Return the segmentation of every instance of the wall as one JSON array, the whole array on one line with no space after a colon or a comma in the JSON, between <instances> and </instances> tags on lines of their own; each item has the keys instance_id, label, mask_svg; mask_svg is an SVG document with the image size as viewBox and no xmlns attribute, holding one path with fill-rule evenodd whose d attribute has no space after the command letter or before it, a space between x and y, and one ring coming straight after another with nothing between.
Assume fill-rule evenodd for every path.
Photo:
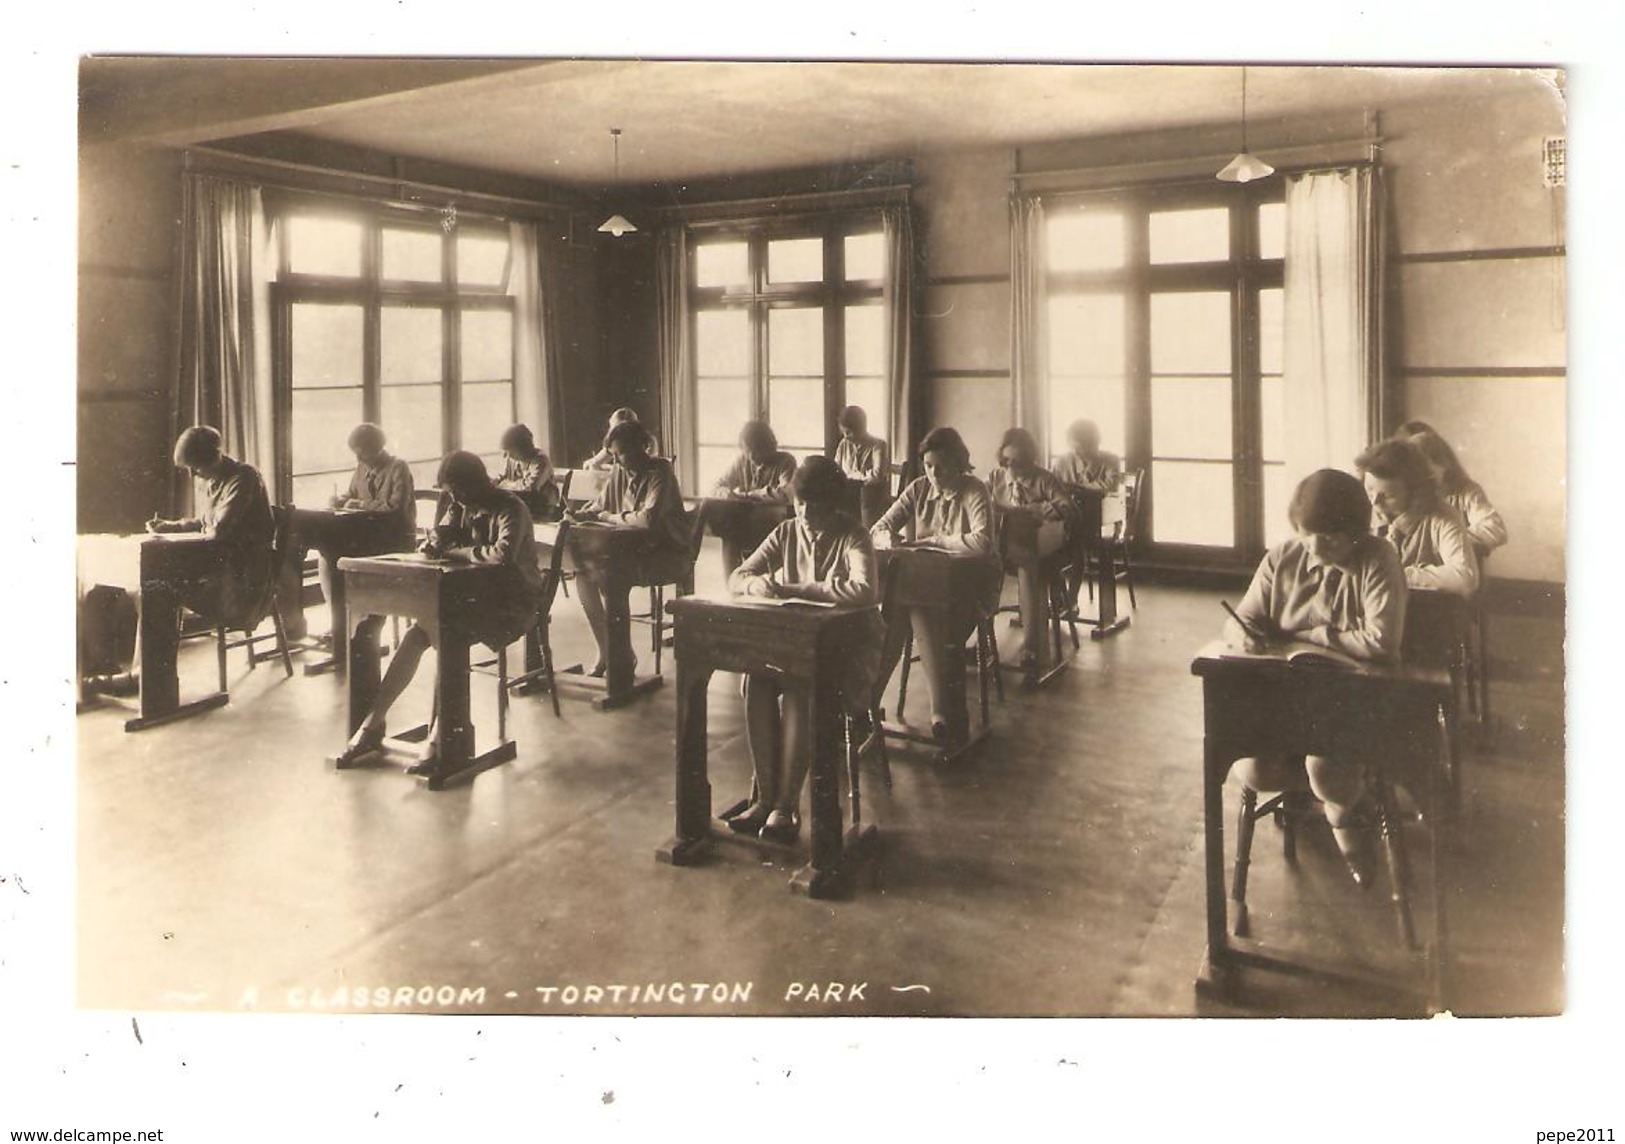
<instances>
[{"instance_id":1,"label":"wall","mask_svg":"<svg viewBox=\"0 0 1625 1144\"><path fill-rule=\"evenodd\" d=\"M1562 104L1554 92L1529 84L1514 93L1468 101L1416 105L1383 112L1381 126L1392 229L1388 353L1400 404L1392 420L1429 419L1450 440L1506 518L1513 540L1492 561L1495 577L1560 582L1565 578L1565 348L1561 200L1540 184L1541 137L1563 133ZM915 159L915 203L925 261L920 367L928 423L958 426L983 470L1015 412L1010 374L1008 193L1013 170L1124 162L1134 153L1119 140L1085 141L1016 153L1010 150L920 156ZM1275 126L1273 142L1294 143L1358 134L1356 125ZM1222 141L1193 134L1176 145L1188 155L1224 150ZM1144 142L1139 153L1153 158L1168 150L1166 137Z\"/></svg>"},{"instance_id":2,"label":"wall","mask_svg":"<svg viewBox=\"0 0 1625 1144\"><path fill-rule=\"evenodd\" d=\"M78 530L83 531L135 531L164 503L170 469L169 403L177 371L178 284L181 194L179 153L168 150L107 145L81 149L78 272Z\"/></svg>"}]
</instances>

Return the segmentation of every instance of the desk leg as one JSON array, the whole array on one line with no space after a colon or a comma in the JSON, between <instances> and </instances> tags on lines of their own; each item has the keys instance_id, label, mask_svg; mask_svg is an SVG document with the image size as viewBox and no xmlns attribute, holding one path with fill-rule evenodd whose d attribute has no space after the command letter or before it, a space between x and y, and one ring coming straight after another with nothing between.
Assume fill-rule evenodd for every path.
<instances>
[{"instance_id":1,"label":"desk leg","mask_svg":"<svg viewBox=\"0 0 1625 1144\"><path fill-rule=\"evenodd\" d=\"M839 797L842 747L836 690L831 680L822 680L810 690L809 715L812 754L810 773L811 852L809 864L797 871L791 882L791 888L812 898L830 898L843 891L847 878Z\"/></svg>"},{"instance_id":2,"label":"desk leg","mask_svg":"<svg viewBox=\"0 0 1625 1144\"><path fill-rule=\"evenodd\" d=\"M632 584L618 576L606 576L602 582L607 647L606 652L606 698L610 704L619 704L631 696L635 679L635 657L632 647L629 596Z\"/></svg>"},{"instance_id":3,"label":"desk leg","mask_svg":"<svg viewBox=\"0 0 1625 1144\"><path fill-rule=\"evenodd\" d=\"M470 714L470 647L465 641L455 640L442 631L438 656L435 720L439 735L439 765L429 777L429 789L441 789L447 781L468 769L474 761L474 730Z\"/></svg>"},{"instance_id":4,"label":"desk leg","mask_svg":"<svg viewBox=\"0 0 1625 1144\"><path fill-rule=\"evenodd\" d=\"M707 690L713 671L707 666L692 666L688 660L678 658L676 671L677 707L675 836L657 851L657 859L678 866L694 864L710 838L712 807L707 758L708 728Z\"/></svg>"},{"instance_id":5,"label":"desk leg","mask_svg":"<svg viewBox=\"0 0 1625 1144\"><path fill-rule=\"evenodd\" d=\"M348 735L354 735L367 715L372 709L377 698L381 677L378 635L384 618L377 615L365 615L358 619L347 641L348 713ZM341 620L340 629L345 626Z\"/></svg>"},{"instance_id":6,"label":"desk leg","mask_svg":"<svg viewBox=\"0 0 1625 1144\"><path fill-rule=\"evenodd\" d=\"M1203 770L1204 794L1204 845L1207 921L1207 950L1196 984L1198 995L1227 1000L1231 984L1224 870L1223 789L1229 761L1219 755L1211 741L1205 741Z\"/></svg>"},{"instance_id":7,"label":"desk leg","mask_svg":"<svg viewBox=\"0 0 1625 1144\"><path fill-rule=\"evenodd\" d=\"M142 721L151 721L173 712L179 707L178 654L179 605L172 587L163 581L147 581L142 585L140 630L141 656L140 687L140 713Z\"/></svg>"},{"instance_id":8,"label":"desk leg","mask_svg":"<svg viewBox=\"0 0 1625 1144\"><path fill-rule=\"evenodd\" d=\"M1098 622L1091 632L1091 638L1097 640L1110 637L1129 625L1129 617L1119 617L1117 603L1116 575L1109 547L1102 546L1097 552L1096 566L1097 572Z\"/></svg>"},{"instance_id":9,"label":"desk leg","mask_svg":"<svg viewBox=\"0 0 1625 1144\"><path fill-rule=\"evenodd\" d=\"M939 661L944 675L939 680L944 710L940 713L946 718L949 741L955 745L963 744L970 739L970 719L967 703L964 658L964 635L956 641L952 637L955 633L949 630L955 625L944 615L939 618L940 627L946 638L939 652Z\"/></svg>"}]
</instances>

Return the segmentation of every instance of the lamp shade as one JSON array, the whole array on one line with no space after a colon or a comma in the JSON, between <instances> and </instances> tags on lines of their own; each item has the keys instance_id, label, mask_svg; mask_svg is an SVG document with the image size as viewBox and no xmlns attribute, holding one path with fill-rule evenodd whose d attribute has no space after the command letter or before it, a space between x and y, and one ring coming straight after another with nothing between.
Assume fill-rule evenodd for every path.
<instances>
[{"instance_id":1,"label":"lamp shade","mask_svg":"<svg viewBox=\"0 0 1625 1144\"><path fill-rule=\"evenodd\" d=\"M1220 181L1246 183L1274 174L1274 168L1248 152L1244 151L1235 156L1216 176Z\"/></svg>"},{"instance_id":2,"label":"lamp shade","mask_svg":"<svg viewBox=\"0 0 1625 1144\"><path fill-rule=\"evenodd\" d=\"M625 234L637 232L639 228L623 216L619 214L614 214L604 221L597 229L599 233L607 233L615 237L620 237Z\"/></svg>"}]
</instances>

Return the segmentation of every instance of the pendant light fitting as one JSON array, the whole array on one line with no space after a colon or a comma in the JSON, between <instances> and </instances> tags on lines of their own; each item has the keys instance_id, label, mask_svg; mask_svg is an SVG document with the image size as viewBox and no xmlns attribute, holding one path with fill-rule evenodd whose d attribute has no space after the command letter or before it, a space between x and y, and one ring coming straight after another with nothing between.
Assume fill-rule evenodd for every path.
<instances>
[{"instance_id":1,"label":"pendant light fitting","mask_svg":"<svg viewBox=\"0 0 1625 1144\"><path fill-rule=\"evenodd\" d=\"M601 233L607 233L617 238L629 233L636 233L639 228L621 214L615 212L596 229ZM610 130L614 152L614 181L618 185L619 175L619 141L621 129L613 126Z\"/></svg>"}]
</instances>

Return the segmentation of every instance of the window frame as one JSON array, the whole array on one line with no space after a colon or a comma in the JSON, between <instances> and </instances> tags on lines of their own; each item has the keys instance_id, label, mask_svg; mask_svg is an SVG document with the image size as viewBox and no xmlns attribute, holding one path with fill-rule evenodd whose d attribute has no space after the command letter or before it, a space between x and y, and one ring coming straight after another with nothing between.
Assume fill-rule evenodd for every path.
<instances>
[{"instance_id":1,"label":"window frame","mask_svg":"<svg viewBox=\"0 0 1625 1144\"><path fill-rule=\"evenodd\" d=\"M867 302L884 305L885 278L847 280L845 274L845 239L852 236L884 234L879 209L830 212L768 220L728 220L690 224L685 250L689 284L688 384L690 388L688 420L683 437L688 455L679 459L685 471L699 475L699 449L720 447L699 440L696 410L699 393L698 328L701 312L724 310L746 311L751 343L747 365L750 406L746 418L767 420L770 406L769 313L774 310L817 307L823 311L823 455L832 455L839 436L836 422L846 401L846 307ZM815 238L822 239L823 267L820 281L773 283L768 280L768 244L776 240ZM748 282L731 286L698 286L698 250L705 245L745 242ZM775 434L786 441L785 433L775 425Z\"/></svg>"},{"instance_id":2,"label":"window frame","mask_svg":"<svg viewBox=\"0 0 1625 1144\"><path fill-rule=\"evenodd\" d=\"M295 474L293 463L292 315L295 304L308 303L360 306L362 314L361 420L380 423L384 384L381 377L381 330L383 309L398 306L439 310L441 325L440 379L413 385L440 387L440 457L462 446L462 392L461 313L470 310L504 310L510 314L510 332L513 337L514 299L509 289L514 262L511 244L501 283L463 284L457 281L457 237L470 231L507 235L507 220L493 216L455 212L453 225L443 226L443 213L388 203L337 199L298 191L268 196L267 203L275 228L277 273L271 285L273 448L277 460L275 493L279 503L292 503L294 478L333 474L339 483L346 482L354 466ZM300 216L330 218L356 222L362 227L360 273L354 277L303 273L292 270L289 218ZM438 234L441 245L439 282L383 279L382 246L384 229L406 229ZM512 372L517 344L510 351L508 423L517 417L517 384ZM475 452L490 456L490 449L474 448ZM416 466L426 459L406 459Z\"/></svg>"},{"instance_id":3,"label":"window frame","mask_svg":"<svg viewBox=\"0 0 1625 1144\"><path fill-rule=\"evenodd\" d=\"M1066 210L1110 206L1120 209L1125 217L1125 257L1123 266L1099 270L1047 270L1045 297L1085 294L1121 296L1124 302L1124 468L1145 470L1136 554L1177 565L1253 566L1265 549L1259 310L1260 291L1284 287L1284 258L1263 259L1259 254L1258 208L1286 200L1283 179L1240 186L1179 182L1046 195L1046 222ZM1226 292L1230 302L1231 451L1228 459L1200 458L1196 461L1231 466L1234 545L1227 547L1155 540L1156 497L1153 460L1180 460L1153 455L1151 339L1151 302L1157 293ZM1150 261L1150 218L1155 212L1225 207L1229 214L1229 258L1222 260L1155 264ZM1050 408L1050 366L1046 356L1043 401Z\"/></svg>"}]
</instances>

